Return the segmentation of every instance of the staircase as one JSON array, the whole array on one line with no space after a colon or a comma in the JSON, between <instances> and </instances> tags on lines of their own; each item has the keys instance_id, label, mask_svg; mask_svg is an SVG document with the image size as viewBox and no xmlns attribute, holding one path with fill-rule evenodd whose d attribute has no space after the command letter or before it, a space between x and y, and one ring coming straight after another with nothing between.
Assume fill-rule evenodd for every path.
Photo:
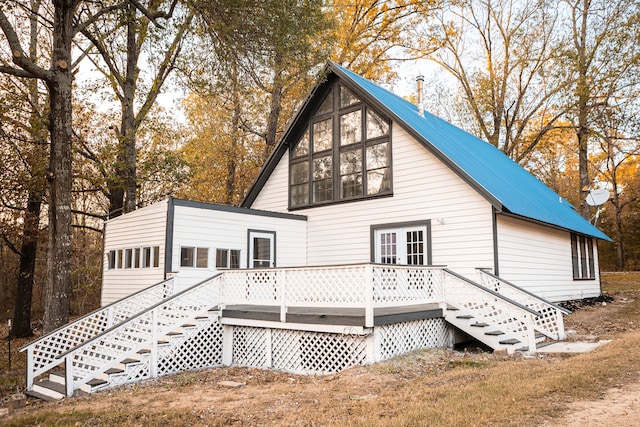
<instances>
[{"instance_id":1,"label":"staircase","mask_svg":"<svg viewBox=\"0 0 640 427\"><path fill-rule=\"evenodd\" d=\"M186 370L220 365L222 357L222 327L219 323L217 305L220 274L216 275L180 293L171 296L166 292L158 292L159 288L167 290L171 281L161 283L97 311L62 328L21 349L27 351L27 394L48 400L60 399L78 392L91 392L106 388ZM113 322L103 321L96 327L88 329L86 324L95 324L97 319L108 318L108 313L120 313ZM144 303L143 309L138 309L135 315L125 317L122 313ZM150 296L159 294L156 303Z\"/></svg>"},{"instance_id":2,"label":"staircase","mask_svg":"<svg viewBox=\"0 0 640 427\"><path fill-rule=\"evenodd\" d=\"M505 350L509 355L519 350L535 355L537 343L549 338L556 340L564 339L563 314L568 314L568 311L524 290L485 271L480 270L482 286L447 269L444 269L444 281L446 308L444 317L447 322L495 350Z\"/></svg>"}]
</instances>

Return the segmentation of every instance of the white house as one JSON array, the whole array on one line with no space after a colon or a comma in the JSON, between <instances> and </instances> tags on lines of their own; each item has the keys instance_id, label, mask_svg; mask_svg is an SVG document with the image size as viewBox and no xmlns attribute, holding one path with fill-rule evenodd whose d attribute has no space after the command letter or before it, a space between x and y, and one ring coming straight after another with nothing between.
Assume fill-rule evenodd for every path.
<instances>
[{"instance_id":1,"label":"white house","mask_svg":"<svg viewBox=\"0 0 640 427\"><path fill-rule=\"evenodd\" d=\"M323 80L315 87L264 167L240 208L169 199L106 222L102 309L27 347L30 354L27 385L31 393L51 393L36 379L64 361L63 379L50 373L49 380L58 384L58 396L70 395L79 388L93 390L186 369L224 365L256 366L298 372L334 372L354 364L372 363L418 348L452 345L455 341L472 337L495 349L533 352L545 337L556 340L564 337L562 310L552 302L597 296L600 292L597 241L610 239L584 219L563 199L493 146L426 112L396 95L338 65L329 62Z\"/></svg>"}]
</instances>

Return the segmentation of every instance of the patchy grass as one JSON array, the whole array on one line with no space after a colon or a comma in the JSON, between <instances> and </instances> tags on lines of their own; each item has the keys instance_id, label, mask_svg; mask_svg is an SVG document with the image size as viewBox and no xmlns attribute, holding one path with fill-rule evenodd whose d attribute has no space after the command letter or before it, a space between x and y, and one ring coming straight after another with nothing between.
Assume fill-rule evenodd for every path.
<instances>
[{"instance_id":1,"label":"patchy grass","mask_svg":"<svg viewBox=\"0 0 640 427\"><path fill-rule=\"evenodd\" d=\"M439 426L524 426L553 425L573 401L599 399L607 389L640 382L640 274L604 275L602 288L615 298L609 303L600 303L577 310L566 318L567 329L575 330L576 334L594 339L607 338L612 342L590 353L570 356L509 357L480 352L458 352L446 349L437 349L415 352L381 363L366 367L356 367L330 376L299 376L264 370L237 368L224 368L184 373L117 389L53 403L30 402L28 406L3 421L4 425L99 426L118 425L123 427L146 425L170 426L179 425L204 426L241 425L320 425L373 426L404 425ZM237 388L223 387L222 380L246 384Z\"/></svg>"}]
</instances>

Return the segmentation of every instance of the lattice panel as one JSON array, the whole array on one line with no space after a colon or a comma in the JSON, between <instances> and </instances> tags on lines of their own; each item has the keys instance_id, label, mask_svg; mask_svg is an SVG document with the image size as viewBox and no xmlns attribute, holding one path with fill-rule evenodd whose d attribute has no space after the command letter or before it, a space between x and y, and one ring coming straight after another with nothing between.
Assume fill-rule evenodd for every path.
<instances>
[{"instance_id":1,"label":"lattice panel","mask_svg":"<svg viewBox=\"0 0 640 427\"><path fill-rule=\"evenodd\" d=\"M158 357L158 375L164 375L182 371L200 369L208 367L220 366L222 363L222 325L218 322L217 315L215 319L197 324L193 327L183 329L182 334L177 337L170 337L170 345L159 350Z\"/></svg>"},{"instance_id":2,"label":"lattice panel","mask_svg":"<svg viewBox=\"0 0 640 427\"><path fill-rule=\"evenodd\" d=\"M286 300L289 305L316 303L325 304L332 303L349 304L364 303L366 299L366 274L364 266L351 266L347 267L315 268L293 269L286 271Z\"/></svg>"},{"instance_id":3,"label":"lattice panel","mask_svg":"<svg viewBox=\"0 0 640 427\"><path fill-rule=\"evenodd\" d=\"M272 342L273 350L273 368L295 373L312 374L310 373L323 374L337 372L351 366L364 364L373 362L367 359L366 337L359 335L348 335L302 331L284 330L273 330Z\"/></svg>"},{"instance_id":4,"label":"lattice panel","mask_svg":"<svg viewBox=\"0 0 640 427\"><path fill-rule=\"evenodd\" d=\"M151 377L150 372L150 356L148 352L139 356L141 360L137 363L131 363L124 366L124 373L109 376L109 383L108 387L110 388L121 385L140 381Z\"/></svg>"},{"instance_id":5,"label":"lattice panel","mask_svg":"<svg viewBox=\"0 0 640 427\"><path fill-rule=\"evenodd\" d=\"M451 342L450 329L445 320L441 318L429 319L385 325L376 327L376 338L378 341L376 346L379 352L377 356L377 360L384 360L415 350L426 348L433 348L449 346Z\"/></svg>"},{"instance_id":6,"label":"lattice panel","mask_svg":"<svg viewBox=\"0 0 640 427\"><path fill-rule=\"evenodd\" d=\"M386 303L416 301L439 301L443 298L442 283L442 270L437 268L396 266L373 266L373 292L374 302L378 303L382 302Z\"/></svg>"},{"instance_id":7,"label":"lattice panel","mask_svg":"<svg viewBox=\"0 0 640 427\"><path fill-rule=\"evenodd\" d=\"M554 339L562 339L564 332L562 317L563 315L560 309L547 301L529 293L497 277L480 270L481 280L482 285L508 298L518 302L523 305L539 312L542 316L534 316L534 321L535 329L541 332L547 336Z\"/></svg>"},{"instance_id":8,"label":"lattice panel","mask_svg":"<svg viewBox=\"0 0 640 427\"><path fill-rule=\"evenodd\" d=\"M267 336L271 331L263 328L241 327L234 327L233 338L233 365L252 367L269 367L269 355L270 349L268 346Z\"/></svg>"}]
</instances>

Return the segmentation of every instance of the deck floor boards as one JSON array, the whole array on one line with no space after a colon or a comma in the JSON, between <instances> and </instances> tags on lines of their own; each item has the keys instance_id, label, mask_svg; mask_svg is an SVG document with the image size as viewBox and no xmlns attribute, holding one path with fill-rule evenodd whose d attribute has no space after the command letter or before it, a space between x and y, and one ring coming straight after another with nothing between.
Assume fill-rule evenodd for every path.
<instances>
[{"instance_id":1,"label":"deck floor boards","mask_svg":"<svg viewBox=\"0 0 640 427\"><path fill-rule=\"evenodd\" d=\"M286 322L291 323L359 326L365 326L365 308L311 307L298 307L292 306L287 308ZM409 321L443 317L443 311L437 303L412 305L374 308L374 325L382 325ZM246 305L230 305L225 307L221 314L222 318L249 319L254 320L280 322L280 306L270 305Z\"/></svg>"}]
</instances>

